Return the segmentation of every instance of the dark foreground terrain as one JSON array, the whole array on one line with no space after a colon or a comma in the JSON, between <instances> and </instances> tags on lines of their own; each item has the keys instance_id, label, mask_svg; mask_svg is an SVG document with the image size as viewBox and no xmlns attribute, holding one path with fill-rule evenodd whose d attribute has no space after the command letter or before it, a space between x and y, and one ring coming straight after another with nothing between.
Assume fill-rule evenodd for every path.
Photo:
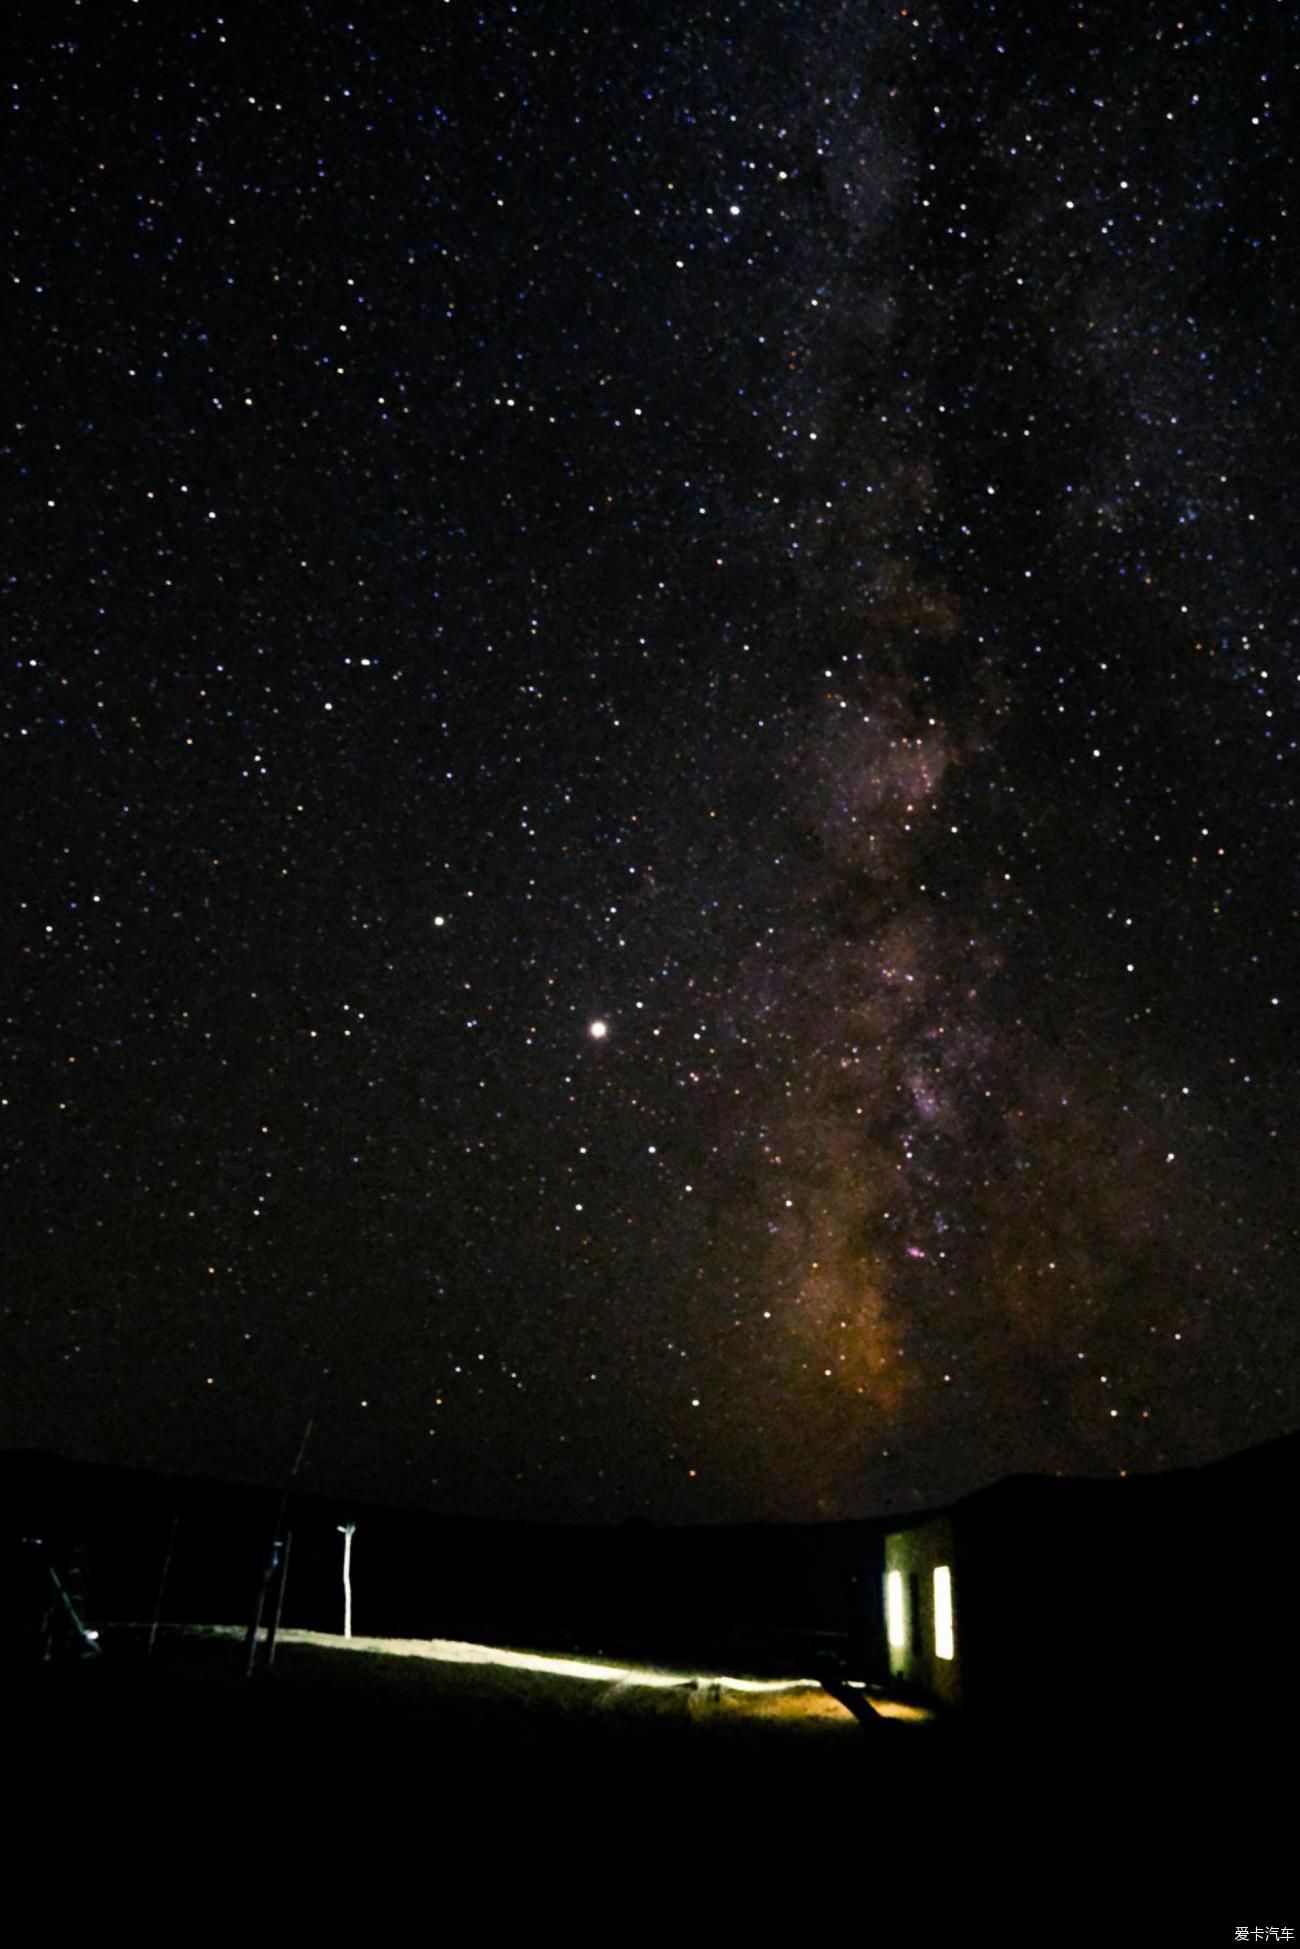
<instances>
[{"instance_id":1,"label":"dark foreground terrain","mask_svg":"<svg viewBox=\"0 0 1300 1949\"><path fill-rule=\"evenodd\" d=\"M848 1931L869 1941L958 1940L977 1922L1010 1942L1233 1942L1235 1926L1300 1924L1295 1899L1296 1724L1251 1697L1192 1696L1175 1707L1084 1700L1045 1719L942 1725L893 1719L863 1726L810 1686L779 1693L730 1692L684 1673L609 1678L405 1656L290 1637L272 1668L245 1679L238 1635L192 1632L163 1639L150 1660L139 1633L105 1633L101 1657L8 1672L3 1699L11 1855L57 1905L89 1896L119 1918L152 1910L167 1941L201 1938L227 1903L249 1903L258 1928L271 1909L293 1915L291 1936L352 1915L376 1943L451 1925L456 1941L523 1927L621 1940L703 1928L706 1912L757 1919L767 1937Z\"/></svg>"}]
</instances>

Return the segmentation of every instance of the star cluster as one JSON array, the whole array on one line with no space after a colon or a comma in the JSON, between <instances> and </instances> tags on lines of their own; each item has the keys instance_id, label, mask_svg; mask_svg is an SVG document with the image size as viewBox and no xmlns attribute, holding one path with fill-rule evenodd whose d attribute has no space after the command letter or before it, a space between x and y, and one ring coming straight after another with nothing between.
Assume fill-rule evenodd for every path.
<instances>
[{"instance_id":1,"label":"star cluster","mask_svg":"<svg viewBox=\"0 0 1300 1949\"><path fill-rule=\"evenodd\" d=\"M240 1476L282 1473L311 1414L318 1485L476 1512L593 1518L809 1517L937 1501L1014 1467L1119 1472L1197 1461L1294 1421L1297 662L1294 642L1291 163L1278 110L1296 69L1281 8L985 5L358 6L322 3L264 18L154 5L21 7L7 75L11 382L3 448L9 617L0 790L8 848L0 1419L9 1440Z\"/></svg>"}]
</instances>

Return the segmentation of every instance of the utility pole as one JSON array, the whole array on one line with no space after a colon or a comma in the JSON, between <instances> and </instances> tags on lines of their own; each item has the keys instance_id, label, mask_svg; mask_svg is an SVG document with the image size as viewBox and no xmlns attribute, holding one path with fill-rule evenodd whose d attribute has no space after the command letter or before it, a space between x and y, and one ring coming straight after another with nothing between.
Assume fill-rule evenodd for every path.
<instances>
[{"instance_id":1,"label":"utility pole","mask_svg":"<svg viewBox=\"0 0 1300 1949\"><path fill-rule=\"evenodd\" d=\"M350 1639L352 1635L352 1609L351 1564L352 1541L357 1527L356 1522L350 1521L337 1527L344 1538L343 1554L344 1636Z\"/></svg>"}]
</instances>

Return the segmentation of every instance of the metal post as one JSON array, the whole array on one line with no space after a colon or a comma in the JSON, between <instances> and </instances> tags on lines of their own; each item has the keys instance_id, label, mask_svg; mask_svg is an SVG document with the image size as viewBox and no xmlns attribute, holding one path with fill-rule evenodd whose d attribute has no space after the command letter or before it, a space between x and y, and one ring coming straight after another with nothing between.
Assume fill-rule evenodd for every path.
<instances>
[{"instance_id":1,"label":"metal post","mask_svg":"<svg viewBox=\"0 0 1300 1949\"><path fill-rule=\"evenodd\" d=\"M350 1639L352 1635L352 1611L351 1560L352 1542L356 1527L355 1521L337 1526L344 1539L343 1562L344 1616L344 1637Z\"/></svg>"}]
</instances>

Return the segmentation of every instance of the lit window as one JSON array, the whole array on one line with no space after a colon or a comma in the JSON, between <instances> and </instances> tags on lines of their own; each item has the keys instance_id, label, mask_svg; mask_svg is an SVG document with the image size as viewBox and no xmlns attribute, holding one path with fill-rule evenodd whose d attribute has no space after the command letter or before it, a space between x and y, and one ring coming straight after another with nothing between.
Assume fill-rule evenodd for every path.
<instances>
[{"instance_id":1,"label":"lit window","mask_svg":"<svg viewBox=\"0 0 1300 1949\"><path fill-rule=\"evenodd\" d=\"M947 1660L954 1659L954 1639L951 1576L949 1566L939 1566L934 1569L934 1617L935 1653L937 1658Z\"/></svg>"},{"instance_id":2,"label":"lit window","mask_svg":"<svg viewBox=\"0 0 1300 1949\"><path fill-rule=\"evenodd\" d=\"M903 1579L900 1571L895 1570L887 1573L886 1582L886 1613L888 1642L893 1649L902 1650L906 1644Z\"/></svg>"}]
</instances>

